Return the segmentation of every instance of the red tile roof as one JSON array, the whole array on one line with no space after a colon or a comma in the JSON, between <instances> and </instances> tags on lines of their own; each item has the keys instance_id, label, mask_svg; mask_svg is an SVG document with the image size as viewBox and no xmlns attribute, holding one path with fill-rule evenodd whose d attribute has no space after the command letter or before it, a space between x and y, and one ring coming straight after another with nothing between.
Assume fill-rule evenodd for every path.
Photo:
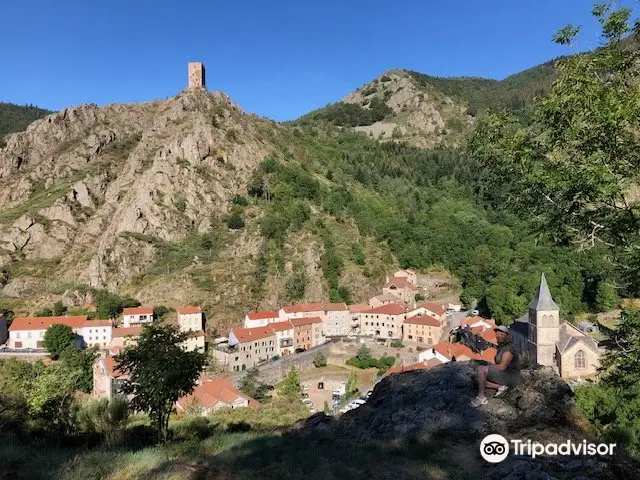
<instances>
[{"instance_id":1,"label":"red tile roof","mask_svg":"<svg viewBox=\"0 0 640 480\"><path fill-rule=\"evenodd\" d=\"M180 307L177 311L177 313L181 315L192 314L197 314L202 313L201 307L197 306L182 306L184 307Z\"/></svg>"},{"instance_id":2,"label":"red tile roof","mask_svg":"<svg viewBox=\"0 0 640 480\"><path fill-rule=\"evenodd\" d=\"M438 327L442 327L442 322L438 319L437 319L427 314L425 315L416 315L411 317L407 317L404 321L405 324L411 324L429 326Z\"/></svg>"},{"instance_id":3,"label":"red tile roof","mask_svg":"<svg viewBox=\"0 0 640 480\"><path fill-rule=\"evenodd\" d=\"M308 317L304 318L299 318L289 320L294 327L299 327L313 324L317 324L322 323L322 319L319 317Z\"/></svg>"},{"instance_id":4,"label":"red tile roof","mask_svg":"<svg viewBox=\"0 0 640 480\"><path fill-rule=\"evenodd\" d=\"M430 302L424 302L417 306L419 307L423 307L428 310L436 314L437 315L441 315L445 313L446 312L445 307L444 309L442 305L436 303Z\"/></svg>"},{"instance_id":5,"label":"red tile roof","mask_svg":"<svg viewBox=\"0 0 640 480\"><path fill-rule=\"evenodd\" d=\"M134 307L130 308L125 308L123 311L123 315L148 315L153 314L153 308L151 307Z\"/></svg>"},{"instance_id":6,"label":"red tile roof","mask_svg":"<svg viewBox=\"0 0 640 480\"><path fill-rule=\"evenodd\" d=\"M327 303L316 302L312 303L291 305L283 307L283 310L287 313L319 312L322 311L339 311L348 310L346 304L342 303Z\"/></svg>"},{"instance_id":7,"label":"red tile roof","mask_svg":"<svg viewBox=\"0 0 640 480\"><path fill-rule=\"evenodd\" d=\"M88 320L84 323L83 328L98 327L107 327L112 326L112 322L109 320Z\"/></svg>"},{"instance_id":8,"label":"red tile roof","mask_svg":"<svg viewBox=\"0 0 640 480\"><path fill-rule=\"evenodd\" d=\"M73 328L82 328L87 322L87 316L53 316L49 317L18 317L14 319L8 331L42 330L45 330L55 324L63 324Z\"/></svg>"},{"instance_id":9,"label":"red tile roof","mask_svg":"<svg viewBox=\"0 0 640 480\"><path fill-rule=\"evenodd\" d=\"M248 319L252 320L269 319L274 318L278 318L279 316L277 312L269 311L267 312L256 312L248 313L247 315Z\"/></svg>"},{"instance_id":10,"label":"red tile roof","mask_svg":"<svg viewBox=\"0 0 640 480\"><path fill-rule=\"evenodd\" d=\"M104 359L105 368L107 375L113 378L121 378L126 376L116 368L116 363L114 357L110 355L106 355Z\"/></svg>"},{"instance_id":11,"label":"red tile roof","mask_svg":"<svg viewBox=\"0 0 640 480\"><path fill-rule=\"evenodd\" d=\"M485 332L481 333L481 337L489 342L496 344L497 343L497 339L496 332L493 330L486 330Z\"/></svg>"},{"instance_id":12,"label":"red tile roof","mask_svg":"<svg viewBox=\"0 0 640 480\"><path fill-rule=\"evenodd\" d=\"M253 341L269 337L274 335L274 333L269 327L265 326L266 327L244 328L237 328L232 330L232 332L240 343L244 343Z\"/></svg>"},{"instance_id":13,"label":"red tile roof","mask_svg":"<svg viewBox=\"0 0 640 480\"><path fill-rule=\"evenodd\" d=\"M406 309L401 305L396 303L388 304L366 310L360 313L371 314L376 314L397 315L406 314Z\"/></svg>"},{"instance_id":14,"label":"red tile roof","mask_svg":"<svg viewBox=\"0 0 640 480\"><path fill-rule=\"evenodd\" d=\"M285 321L271 323L267 326L270 328L275 332L289 330L294 328L290 321L287 320Z\"/></svg>"},{"instance_id":15,"label":"red tile roof","mask_svg":"<svg viewBox=\"0 0 640 480\"><path fill-rule=\"evenodd\" d=\"M183 409L195 400L198 405L204 408L210 408L214 406L219 402L227 404L231 404L239 398L247 399L250 408L257 408L259 403L241 392L234 387L230 378L216 378L205 375L201 375L200 379L201 381L199 385L195 387L192 393L179 399L177 403L180 408Z\"/></svg>"},{"instance_id":16,"label":"red tile roof","mask_svg":"<svg viewBox=\"0 0 640 480\"><path fill-rule=\"evenodd\" d=\"M461 320L461 326L470 326L474 324L482 322L483 323L490 326L486 328L494 328L496 325L495 321L491 319L486 319L482 317L478 316L470 316L472 317L467 317Z\"/></svg>"},{"instance_id":17,"label":"red tile roof","mask_svg":"<svg viewBox=\"0 0 640 480\"><path fill-rule=\"evenodd\" d=\"M114 328L112 331L112 338L127 337L140 335L144 327L132 327L126 328L122 327L120 328Z\"/></svg>"},{"instance_id":18,"label":"red tile roof","mask_svg":"<svg viewBox=\"0 0 640 480\"><path fill-rule=\"evenodd\" d=\"M396 288L403 289L405 288L411 290L415 290L416 287L409 281L407 277L393 277L390 281L385 284L383 288L388 288L394 285Z\"/></svg>"}]
</instances>

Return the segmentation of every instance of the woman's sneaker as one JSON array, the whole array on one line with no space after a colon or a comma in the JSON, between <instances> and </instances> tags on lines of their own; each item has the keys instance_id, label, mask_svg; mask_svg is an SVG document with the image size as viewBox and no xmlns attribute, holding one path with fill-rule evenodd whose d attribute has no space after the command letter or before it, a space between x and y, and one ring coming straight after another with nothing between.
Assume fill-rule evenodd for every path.
<instances>
[{"instance_id":1,"label":"woman's sneaker","mask_svg":"<svg viewBox=\"0 0 640 480\"><path fill-rule=\"evenodd\" d=\"M485 405L489 402L488 401L486 397L479 398L481 397L475 397L471 402L471 406L475 408L479 407L481 405Z\"/></svg>"},{"instance_id":2,"label":"woman's sneaker","mask_svg":"<svg viewBox=\"0 0 640 480\"><path fill-rule=\"evenodd\" d=\"M508 386L504 385L498 388L496 394L495 392L494 398L498 398L503 396L505 395L509 388Z\"/></svg>"}]
</instances>

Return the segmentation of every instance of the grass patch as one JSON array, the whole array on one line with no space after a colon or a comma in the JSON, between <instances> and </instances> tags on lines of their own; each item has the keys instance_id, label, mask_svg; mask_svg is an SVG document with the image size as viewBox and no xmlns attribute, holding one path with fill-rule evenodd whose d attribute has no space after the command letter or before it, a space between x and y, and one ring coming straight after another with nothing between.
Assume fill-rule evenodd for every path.
<instances>
[{"instance_id":1,"label":"grass patch","mask_svg":"<svg viewBox=\"0 0 640 480\"><path fill-rule=\"evenodd\" d=\"M55 276L61 260L59 259L27 259L23 260L20 260L11 264L8 269L10 278L24 277L26 276L40 278L51 278Z\"/></svg>"},{"instance_id":2,"label":"grass patch","mask_svg":"<svg viewBox=\"0 0 640 480\"><path fill-rule=\"evenodd\" d=\"M23 215L28 214L33 214L42 209L50 206L59 198L67 194L70 187L84 176L84 172L76 171L70 178L56 182L46 190L43 184L37 184L33 186L29 198L14 207L6 209L0 210L0 223L12 223Z\"/></svg>"},{"instance_id":3,"label":"grass patch","mask_svg":"<svg viewBox=\"0 0 640 480\"><path fill-rule=\"evenodd\" d=\"M200 268L191 272L191 279L195 286L199 289L204 291L211 292L215 291L216 285L209 270L205 268Z\"/></svg>"}]
</instances>

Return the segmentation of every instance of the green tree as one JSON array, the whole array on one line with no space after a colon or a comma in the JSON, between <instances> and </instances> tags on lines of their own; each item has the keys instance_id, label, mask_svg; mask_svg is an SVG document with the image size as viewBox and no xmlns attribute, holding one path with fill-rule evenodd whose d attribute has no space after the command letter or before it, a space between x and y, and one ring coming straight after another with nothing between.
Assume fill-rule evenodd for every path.
<instances>
[{"instance_id":1,"label":"green tree","mask_svg":"<svg viewBox=\"0 0 640 480\"><path fill-rule=\"evenodd\" d=\"M106 292L97 296L96 302L97 306L97 314L99 319L114 319L123 311L122 302L119 296Z\"/></svg>"},{"instance_id":2,"label":"green tree","mask_svg":"<svg viewBox=\"0 0 640 480\"><path fill-rule=\"evenodd\" d=\"M325 400L324 403L323 407L323 411L325 415L330 415L331 411L329 406L328 401Z\"/></svg>"},{"instance_id":3,"label":"green tree","mask_svg":"<svg viewBox=\"0 0 640 480\"><path fill-rule=\"evenodd\" d=\"M327 357L326 353L322 352L320 352L314 357L313 364L316 368L326 367L327 365Z\"/></svg>"},{"instance_id":4,"label":"green tree","mask_svg":"<svg viewBox=\"0 0 640 480\"><path fill-rule=\"evenodd\" d=\"M43 308L39 313L38 311L37 316L42 317L49 317L53 316L53 312L52 309L48 308Z\"/></svg>"},{"instance_id":5,"label":"green tree","mask_svg":"<svg viewBox=\"0 0 640 480\"><path fill-rule=\"evenodd\" d=\"M52 359L57 360L60 355L64 350L73 345L75 335L69 326L61 324L54 324L45 331L43 341L45 349L48 351Z\"/></svg>"},{"instance_id":6,"label":"green tree","mask_svg":"<svg viewBox=\"0 0 640 480\"><path fill-rule=\"evenodd\" d=\"M91 393L93 386L93 370L94 362L98 354L96 347L83 350L79 349L73 344L63 350L60 354L59 358L62 363L66 365L68 369L81 372L81 376L77 380L78 389L86 393Z\"/></svg>"},{"instance_id":7,"label":"green tree","mask_svg":"<svg viewBox=\"0 0 640 480\"><path fill-rule=\"evenodd\" d=\"M358 395L357 378L356 370L352 370L349 377L345 387L345 396L347 400L354 397Z\"/></svg>"},{"instance_id":8,"label":"green tree","mask_svg":"<svg viewBox=\"0 0 640 480\"><path fill-rule=\"evenodd\" d=\"M286 284L287 300L290 302L296 302L302 299L304 295L308 281L305 265L302 261L294 261L292 274L288 279Z\"/></svg>"},{"instance_id":9,"label":"green tree","mask_svg":"<svg viewBox=\"0 0 640 480\"><path fill-rule=\"evenodd\" d=\"M175 403L178 399L192 392L205 364L205 354L195 351L185 351L181 345L190 335L185 332L179 332L172 326L153 323L144 327L136 345L125 348L115 357L116 367L127 377L122 386L122 394L132 395L131 406L136 410L147 412L158 435L158 440L162 442L167 440L169 418Z\"/></svg>"},{"instance_id":10,"label":"green tree","mask_svg":"<svg viewBox=\"0 0 640 480\"><path fill-rule=\"evenodd\" d=\"M54 304L53 312L53 316L60 316L64 315L67 311L67 307L60 301L59 301Z\"/></svg>"},{"instance_id":11,"label":"green tree","mask_svg":"<svg viewBox=\"0 0 640 480\"><path fill-rule=\"evenodd\" d=\"M372 358L371 350L363 344L358 350L356 356L357 359L362 362L366 362L370 361L373 357Z\"/></svg>"},{"instance_id":12,"label":"green tree","mask_svg":"<svg viewBox=\"0 0 640 480\"><path fill-rule=\"evenodd\" d=\"M573 244L582 248L591 248L600 244L613 248L626 276L638 286L640 235L639 200L631 191L640 181L640 109L640 71L637 67L640 56L640 50L623 38L631 29L630 23L631 9L615 9L612 3L596 5L592 13L601 24L604 46L591 53L565 57L557 63L558 77L550 93L542 98L535 107L533 124L525 128L510 114L490 115L482 121L470 143L470 151L479 162L483 183L482 192L491 203L507 205L516 212L534 220L539 233L561 244ZM579 29L569 26L559 31L554 40L561 44L571 44Z\"/></svg>"},{"instance_id":13,"label":"green tree","mask_svg":"<svg viewBox=\"0 0 640 480\"><path fill-rule=\"evenodd\" d=\"M600 281L597 288L595 301L596 305L596 309L600 312L606 312L616 308L619 302L619 298L614 287L609 283L604 281Z\"/></svg>"},{"instance_id":14,"label":"green tree","mask_svg":"<svg viewBox=\"0 0 640 480\"><path fill-rule=\"evenodd\" d=\"M299 375L294 365L289 372L282 383L280 389L280 393L285 397L291 399L299 399L302 391L300 383Z\"/></svg>"},{"instance_id":15,"label":"green tree","mask_svg":"<svg viewBox=\"0 0 640 480\"><path fill-rule=\"evenodd\" d=\"M241 391L250 397L262 403L266 402L270 397L269 392L273 387L263 382L260 376L259 370L255 367L248 369L240 382L239 389Z\"/></svg>"},{"instance_id":16,"label":"green tree","mask_svg":"<svg viewBox=\"0 0 640 480\"><path fill-rule=\"evenodd\" d=\"M632 390L640 385L640 309L626 309L621 312L619 328L614 332L615 349L609 350L603 358L601 363L602 375L601 380L604 385L612 388L621 393L627 390Z\"/></svg>"},{"instance_id":17,"label":"green tree","mask_svg":"<svg viewBox=\"0 0 640 480\"><path fill-rule=\"evenodd\" d=\"M153 312L155 320L162 320L166 314L170 312L171 310L167 307L163 305L161 305L153 308Z\"/></svg>"}]
</instances>

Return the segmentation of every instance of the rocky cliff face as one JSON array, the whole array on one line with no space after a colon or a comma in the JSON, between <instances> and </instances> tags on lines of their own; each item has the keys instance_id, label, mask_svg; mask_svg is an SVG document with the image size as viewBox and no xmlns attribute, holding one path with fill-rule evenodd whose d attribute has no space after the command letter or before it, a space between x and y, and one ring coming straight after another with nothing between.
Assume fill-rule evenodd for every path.
<instances>
[{"instance_id":1,"label":"rocky cliff face","mask_svg":"<svg viewBox=\"0 0 640 480\"><path fill-rule=\"evenodd\" d=\"M392 374L377 385L366 404L343 415L338 420L320 413L297 425L292 434L312 442L330 438L342 443L345 449L367 444L394 445L398 451L395 455L407 454L416 446L422 449L422 458L426 461L437 454L445 466L446 475L438 477L402 476L406 472L398 471L399 478L468 478L491 479L568 478L596 479L637 478L637 466L626 463L619 458L578 456L568 457L541 456L534 458L510 455L502 463L490 464L481 457L479 451L480 440L489 434L501 434L504 438L544 443L562 443L568 440L580 443L584 440L597 443L601 442L588 435L582 426L587 424L575 410L572 392L565 382L552 372L545 369L523 372L523 383L501 399L489 398L489 404L474 410L469 403L476 393L475 363L471 362L451 362L430 370ZM420 464L420 455L415 457Z\"/></svg>"}]
</instances>

